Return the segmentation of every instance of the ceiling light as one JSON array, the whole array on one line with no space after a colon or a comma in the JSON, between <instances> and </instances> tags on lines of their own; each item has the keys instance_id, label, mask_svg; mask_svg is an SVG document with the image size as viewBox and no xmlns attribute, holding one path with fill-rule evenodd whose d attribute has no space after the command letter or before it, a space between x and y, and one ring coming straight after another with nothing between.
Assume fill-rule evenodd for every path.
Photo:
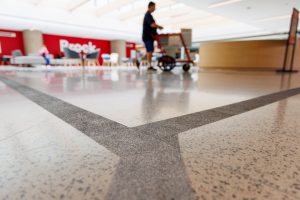
<instances>
[{"instance_id":1,"label":"ceiling light","mask_svg":"<svg viewBox=\"0 0 300 200\"><path fill-rule=\"evenodd\" d=\"M119 1L114 1L110 2L107 4L103 6L98 8L96 12L96 14L99 18L100 17L103 15L110 13L119 9L123 7L124 6L129 5L135 1L136 0L117 0Z\"/></svg>"},{"instance_id":2,"label":"ceiling light","mask_svg":"<svg viewBox=\"0 0 300 200\"><path fill-rule=\"evenodd\" d=\"M223 1L218 3L211 4L208 8L212 8L219 7L235 3L242 1L243 0L225 0L227 1Z\"/></svg>"},{"instance_id":3,"label":"ceiling light","mask_svg":"<svg viewBox=\"0 0 300 200\"><path fill-rule=\"evenodd\" d=\"M0 37L16 37L16 33L8 32L0 31Z\"/></svg>"},{"instance_id":4,"label":"ceiling light","mask_svg":"<svg viewBox=\"0 0 300 200\"><path fill-rule=\"evenodd\" d=\"M69 8L69 11L72 12L81 7L91 1L89 0L81 0L81 1L76 4L75 4Z\"/></svg>"},{"instance_id":5,"label":"ceiling light","mask_svg":"<svg viewBox=\"0 0 300 200\"><path fill-rule=\"evenodd\" d=\"M256 22L262 22L276 20L286 19L292 17L289 15L285 15L281 16L277 16L268 18L260 19L261 20L256 20Z\"/></svg>"}]
</instances>

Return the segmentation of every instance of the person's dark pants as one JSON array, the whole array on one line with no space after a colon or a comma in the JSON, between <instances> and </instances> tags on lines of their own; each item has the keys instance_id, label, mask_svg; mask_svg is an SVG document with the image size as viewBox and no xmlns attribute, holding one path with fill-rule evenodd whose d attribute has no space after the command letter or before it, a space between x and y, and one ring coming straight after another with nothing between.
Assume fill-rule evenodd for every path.
<instances>
[{"instance_id":1,"label":"person's dark pants","mask_svg":"<svg viewBox=\"0 0 300 200\"><path fill-rule=\"evenodd\" d=\"M147 53L153 53L154 51L154 41L152 40L148 40L150 41L144 41L145 47L147 51Z\"/></svg>"},{"instance_id":2,"label":"person's dark pants","mask_svg":"<svg viewBox=\"0 0 300 200\"><path fill-rule=\"evenodd\" d=\"M154 51L154 40L148 40L146 41L144 40L145 47L147 52L147 58L148 64L149 66L147 67L151 68L151 59L153 58L148 58L152 56L148 54L152 54Z\"/></svg>"},{"instance_id":3,"label":"person's dark pants","mask_svg":"<svg viewBox=\"0 0 300 200\"><path fill-rule=\"evenodd\" d=\"M44 57L46 64L45 62L46 66L50 65L50 59L45 55L43 55L43 59Z\"/></svg>"}]
</instances>

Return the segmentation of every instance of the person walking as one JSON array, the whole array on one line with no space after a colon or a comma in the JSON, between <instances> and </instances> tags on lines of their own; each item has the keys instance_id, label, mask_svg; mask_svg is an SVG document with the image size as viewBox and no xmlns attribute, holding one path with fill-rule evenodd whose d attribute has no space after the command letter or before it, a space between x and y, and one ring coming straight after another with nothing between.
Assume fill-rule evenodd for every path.
<instances>
[{"instance_id":1,"label":"person walking","mask_svg":"<svg viewBox=\"0 0 300 200\"><path fill-rule=\"evenodd\" d=\"M147 52L148 70L153 71L158 71L151 65L152 61L152 57L154 50L154 44L155 38L157 34L157 29L163 29L163 27L157 24L152 15L156 8L156 4L154 2L150 2L148 5L148 9L144 17L143 26L143 32L142 39L145 45Z\"/></svg>"},{"instance_id":2,"label":"person walking","mask_svg":"<svg viewBox=\"0 0 300 200\"><path fill-rule=\"evenodd\" d=\"M42 48L39 50L39 54L44 58L46 67L50 66L50 62L49 53L48 49L45 44L44 44Z\"/></svg>"}]
</instances>

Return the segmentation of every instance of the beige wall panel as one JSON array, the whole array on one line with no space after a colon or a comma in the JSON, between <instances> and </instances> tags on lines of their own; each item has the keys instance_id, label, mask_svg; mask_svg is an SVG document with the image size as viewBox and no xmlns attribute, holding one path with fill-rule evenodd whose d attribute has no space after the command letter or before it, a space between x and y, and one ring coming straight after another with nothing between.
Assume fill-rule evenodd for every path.
<instances>
[{"instance_id":1,"label":"beige wall panel","mask_svg":"<svg viewBox=\"0 0 300 200\"><path fill-rule=\"evenodd\" d=\"M286 42L279 40L259 40L257 41L244 41L230 42L210 43L202 44L200 48L200 67L209 68L215 67L218 68L240 68L244 69L248 68L269 69L276 69L282 67L283 63ZM295 58L295 67L300 68L300 46L298 42L298 44Z\"/></svg>"}]
</instances>

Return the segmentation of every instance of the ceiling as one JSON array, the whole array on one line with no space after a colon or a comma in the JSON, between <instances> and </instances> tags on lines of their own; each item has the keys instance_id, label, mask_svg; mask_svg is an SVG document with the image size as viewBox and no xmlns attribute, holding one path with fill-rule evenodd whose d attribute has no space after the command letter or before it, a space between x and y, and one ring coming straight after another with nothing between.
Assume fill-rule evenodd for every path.
<instances>
[{"instance_id":1,"label":"ceiling","mask_svg":"<svg viewBox=\"0 0 300 200\"><path fill-rule=\"evenodd\" d=\"M141 26L143 17L149 0L0 0L0 29L12 29L16 30L33 29L40 30L46 33L106 39L124 39L128 41L140 41L141 35ZM156 0L157 6L157 11L153 14L157 21L165 27L164 32L176 32L183 28L193 28L193 41L203 41L247 36L252 35L270 34L288 31L289 27L291 13L293 7L300 8L300 0Z\"/></svg>"}]
</instances>

